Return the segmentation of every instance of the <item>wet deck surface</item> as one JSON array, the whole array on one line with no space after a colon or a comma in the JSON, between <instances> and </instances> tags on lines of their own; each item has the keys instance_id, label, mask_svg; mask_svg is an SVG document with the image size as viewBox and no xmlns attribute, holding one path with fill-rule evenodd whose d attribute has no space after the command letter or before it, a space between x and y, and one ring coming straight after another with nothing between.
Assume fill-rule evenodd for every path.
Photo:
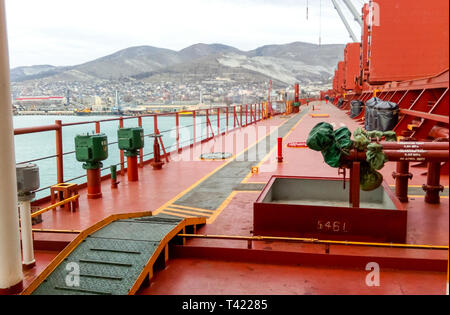
<instances>
[{"instance_id":1,"label":"wet deck surface","mask_svg":"<svg viewBox=\"0 0 450 315\"><path fill-rule=\"evenodd\" d=\"M217 210L241 182L245 179L252 167L260 163L270 151L277 147L277 141L278 137L283 137L308 113L304 112L287 120L277 129L267 135L258 136L254 135L254 137L258 142L243 153L239 154L222 168L217 172L177 200L173 205L178 206L193 207ZM244 139L248 144L251 135L247 135Z\"/></svg>"},{"instance_id":2,"label":"wet deck surface","mask_svg":"<svg viewBox=\"0 0 450 315\"><path fill-rule=\"evenodd\" d=\"M168 295L181 295L185 294L202 295L216 294L221 295L343 295L362 295L379 294L410 295L426 293L432 295L442 295L446 288L445 279L440 273L428 273L401 271L386 270L382 272L381 288L370 288L364 283L368 273L363 270L313 267L303 266L285 266L265 264L230 262L193 259L174 259L171 263L169 268L156 276L150 289L144 290L141 294Z\"/></svg>"},{"instance_id":3,"label":"wet deck surface","mask_svg":"<svg viewBox=\"0 0 450 315\"><path fill-rule=\"evenodd\" d=\"M158 216L119 220L115 221L89 236L51 273L47 276L44 282L40 284L32 294L37 295L128 295L144 268L157 250L164 238L180 224L183 219L170 219ZM80 269L80 285L76 287L67 285L67 272L75 263Z\"/></svg>"},{"instance_id":4,"label":"wet deck surface","mask_svg":"<svg viewBox=\"0 0 450 315\"><path fill-rule=\"evenodd\" d=\"M312 109L304 109L304 112L289 119L278 117L229 133L201 146L185 150L181 156L174 156L171 162L158 172L147 166L140 170L140 183L128 183L125 177L120 177L121 185L117 191L110 191L109 182L104 182L102 187L104 195L102 200L86 200L85 191L81 192L80 211L76 213L59 210L43 215L44 223L33 228L69 230L82 230L112 214L141 211L152 211L178 217L206 216L209 224L200 230L200 234L212 234L252 236L253 222L253 204L260 192L272 175L308 176L315 177L338 177L337 170L326 166L320 153L307 149L292 149L285 146L290 142L305 142L310 130L319 122L326 121L339 127L344 124L353 130L360 126L342 111L330 105L320 104L316 113L331 115L328 119L311 118ZM360 270L340 268L316 268L309 266L290 266L218 261L207 261L180 258L171 261L168 268L157 275L150 288L144 290L142 294L419 294L423 293L440 294L445 293L446 273L407 271L383 271L385 281L381 288L368 289L364 281L367 273L362 265ZM424 192L418 187L426 182L425 168L411 168L415 178L411 181L411 201L406 206L409 212L408 231L408 243L417 244L449 245L448 189L444 192L441 205L429 205L424 202ZM448 252L334 246L330 250L333 254L447 259ZM323 246L274 242L254 242L254 250L285 251L308 253L323 253ZM246 248L248 243L239 241L193 240L186 245L220 248ZM28 282L52 260L53 252L37 252L37 268L26 273ZM234 153L234 157L227 161L199 161L200 154L214 151ZM276 137L269 137L280 126L279 135L284 137L284 163L278 164L276 160ZM72 240L74 235L35 234L37 240ZM388 184L394 184L391 174L395 169L395 163L388 163L382 172ZM251 166L259 166L259 174L251 175ZM441 183L448 187L448 176L443 176ZM257 147L266 147L261 152ZM261 287L262 278L265 284Z\"/></svg>"}]
</instances>

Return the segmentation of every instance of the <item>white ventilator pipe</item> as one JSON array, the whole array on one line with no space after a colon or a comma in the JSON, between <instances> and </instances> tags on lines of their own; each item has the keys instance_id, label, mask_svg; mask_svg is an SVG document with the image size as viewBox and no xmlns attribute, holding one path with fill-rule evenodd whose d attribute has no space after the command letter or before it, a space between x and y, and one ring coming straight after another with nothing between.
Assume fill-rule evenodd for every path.
<instances>
[{"instance_id":1,"label":"white ventilator pipe","mask_svg":"<svg viewBox=\"0 0 450 315\"><path fill-rule=\"evenodd\" d=\"M24 267L29 268L34 267L35 263L33 240L32 226L31 209L31 205L30 201L19 201L20 216L22 243L22 255L23 263Z\"/></svg>"},{"instance_id":2,"label":"white ventilator pipe","mask_svg":"<svg viewBox=\"0 0 450 315\"><path fill-rule=\"evenodd\" d=\"M7 290L20 287L23 279L20 245L19 218L17 208L16 166L15 157L12 113L10 86L10 72L6 24L5 1L0 0L0 146L1 150L0 157L0 293L15 293Z\"/></svg>"}]
</instances>

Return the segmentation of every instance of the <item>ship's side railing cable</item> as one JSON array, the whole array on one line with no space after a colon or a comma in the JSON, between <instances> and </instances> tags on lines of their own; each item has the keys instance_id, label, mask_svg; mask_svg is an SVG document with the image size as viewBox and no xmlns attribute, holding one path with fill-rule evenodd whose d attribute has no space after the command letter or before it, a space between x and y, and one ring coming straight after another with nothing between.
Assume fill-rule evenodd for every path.
<instances>
[{"instance_id":1,"label":"ship's side railing cable","mask_svg":"<svg viewBox=\"0 0 450 315\"><path fill-rule=\"evenodd\" d=\"M64 175L64 159L77 153L74 150L63 152L63 132L66 128L79 126L94 125L96 133L100 133L102 129L102 124L118 122L119 127L123 126L125 121L136 120L139 126L143 126L143 119L153 119L153 126L152 135L160 123L159 118L164 117L173 117L175 124L173 128L158 132L165 137L170 137L175 131L176 135L173 145L170 141L167 156L176 151L219 136L226 132L229 132L240 128L246 120L248 124L255 124L263 119L261 104L253 104L251 105L237 105L226 108L220 107L190 111L185 111L169 113L147 114L137 116L110 118L93 121L87 121L68 123L63 123L59 120L52 125L15 129L14 134L16 136L28 135L35 133L45 133L54 131L56 134L56 154L31 159L19 162L18 165L45 161L55 159L56 161L57 179L55 184L77 181L87 177L85 174L67 179ZM103 172L109 171L111 165L120 167L122 175L127 165L127 161L122 158L122 152L120 152L121 158L119 163L114 162L101 170ZM154 152L142 152L140 156L140 166L153 160ZM180 119L180 114L192 114L193 122L183 125L187 121ZM45 186L36 191L36 193L41 193L49 190L54 185L44 182ZM192 133L188 139L181 139L180 134L182 130L188 130ZM110 147L117 145L119 140L115 140L107 144ZM239 116L240 124L235 123L236 116Z\"/></svg>"}]
</instances>

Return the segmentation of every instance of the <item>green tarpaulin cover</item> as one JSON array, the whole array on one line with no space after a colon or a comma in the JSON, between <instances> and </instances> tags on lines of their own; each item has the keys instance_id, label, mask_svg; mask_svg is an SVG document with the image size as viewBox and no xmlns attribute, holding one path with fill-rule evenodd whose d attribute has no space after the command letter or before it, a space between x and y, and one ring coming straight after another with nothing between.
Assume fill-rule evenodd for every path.
<instances>
[{"instance_id":1,"label":"green tarpaulin cover","mask_svg":"<svg viewBox=\"0 0 450 315\"><path fill-rule=\"evenodd\" d=\"M361 163L361 189L364 191L372 191L381 186L384 177L377 171L382 169L388 160L384 153L381 145L377 143L372 143L372 139L380 140L384 137L388 141L396 141L397 139L395 132L384 132L374 131L369 133L360 128L355 131L354 136L354 140L351 139L352 135L350 131L347 127L340 128L335 131L332 125L328 123L322 122L315 126L308 137L307 144L310 149L321 152L326 163L333 168L340 168L345 166L341 155L348 155L351 149L355 149L359 151L367 151L367 160Z\"/></svg>"}]
</instances>

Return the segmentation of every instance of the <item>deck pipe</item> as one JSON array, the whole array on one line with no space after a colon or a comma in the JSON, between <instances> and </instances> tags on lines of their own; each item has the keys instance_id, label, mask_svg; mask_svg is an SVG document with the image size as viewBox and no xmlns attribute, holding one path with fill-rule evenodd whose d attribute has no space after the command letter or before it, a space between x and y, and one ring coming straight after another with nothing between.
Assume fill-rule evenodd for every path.
<instances>
[{"instance_id":1,"label":"deck pipe","mask_svg":"<svg viewBox=\"0 0 450 315\"><path fill-rule=\"evenodd\" d=\"M361 188L360 189L361 181L360 183L361 167L361 163L358 161L354 161L350 169L350 182L349 201L350 205L354 208L360 208L360 199L361 192L360 194Z\"/></svg>"},{"instance_id":2,"label":"deck pipe","mask_svg":"<svg viewBox=\"0 0 450 315\"><path fill-rule=\"evenodd\" d=\"M409 182L413 177L413 173L412 175L409 171L410 163L408 162L397 162L397 167L396 172L393 172L393 177L395 180L396 197L402 202L405 203L409 202L408 193L408 186Z\"/></svg>"},{"instance_id":3,"label":"deck pipe","mask_svg":"<svg viewBox=\"0 0 450 315\"><path fill-rule=\"evenodd\" d=\"M385 150L384 152L388 158L391 162L395 161L396 162L402 161L415 162L440 162L440 163L448 161L449 157L449 151L443 150Z\"/></svg>"},{"instance_id":4,"label":"deck pipe","mask_svg":"<svg viewBox=\"0 0 450 315\"><path fill-rule=\"evenodd\" d=\"M111 188L113 189L117 189L119 184L119 182L117 180L117 167L118 166L114 165L110 167L111 173Z\"/></svg>"},{"instance_id":5,"label":"deck pipe","mask_svg":"<svg viewBox=\"0 0 450 315\"><path fill-rule=\"evenodd\" d=\"M446 139L448 142L449 136L449 129L447 128L442 127L438 126L436 126L432 128L429 134L429 136L435 139ZM448 119L448 116L447 117Z\"/></svg>"},{"instance_id":6,"label":"deck pipe","mask_svg":"<svg viewBox=\"0 0 450 315\"><path fill-rule=\"evenodd\" d=\"M422 187L426 192L425 202L432 204L436 204L440 203L440 193L445 189L440 183L440 177L441 163L448 162L449 156L448 143L433 143L411 142L405 143L382 143L382 146L390 149L397 148L396 150L384 150L384 152L390 162L398 162L397 168L397 172L393 174L396 180L396 194L400 201L404 202L408 202L408 180L412 178L409 172L409 162L427 162L429 166L427 184ZM345 156L348 161L366 161L366 152L359 152L352 150L349 156ZM350 199L356 196L357 191L352 191ZM420 149L405 149L405 148L416 147ZM429 149L424 151L424 148ZM441 149L448 148L445 150Z\"/></svg>"},{"instance_id":7,"label":"deck pipe","mask_svg":"<svg viewBox=\"0 0 450 315\"><path fill-rule=\"evenodd\" d=\"M101 181L101 171L100 167L95 169L88 169L87 172L87 179L88 199L94 200L92 199L98 199L102 198Z\"/></svg>"},{"instance_id":8,"label":"deck pipe","mask_svg":"<svg viewBox=\"0 0 450 315\"><path fill-rule=\"evenodd\" d=\"M131 182L137 182L139 181L138 164L138 160L137 156L127 156L127 163L128 167L127 169L128 181Z\"/></svg>"},{"instance_id":9,"label":"deck pipe","mask_svg":"<svg viewBox=\"0 0 450 315\"><path fill-rule=\"evenodd\" d=\"M190 234L182 233L177 235L180 238L225 240L236 241L248 241L252 242L257 241L265 242L272 241L277 241L298 243L313 244L335 245L356 246L368 247L387 248L393 248L421 250L433 250L448 251L450 247L446 246L432 245L408 244L386 243L364 242L341 241L325 240L313 238L276 237L270 236L243 236L221 235L212 235Z\"/></svg>"},{"instance_id":10,"label":"deck pipe","mask_svg":"<svg viewBox=\"0 0 450 315\"><path fill-rule=\"evenodd\" d=\"M449 150L449 143L447 142L391 142L381 142L380 144L382 145L384 150Z\"/></svg>"},{"instance_id":11,"label":"deck pipe","mask_svg":"<svg viewBox=\"0 0 450 315\"><path fill-rule=\"evenodd\" d=\"M10 71L8 45L6 24L5 1L0 0L0 146L2 151L0 155L0 262L0 295L21 293L23 286L23 279L19 224L19 215L17 209L17 186L13 123L10 84Z\"/></svg>"},{"instance_id":12,"label":"deck pipe","mask_svg":"<svg viewBox=\"0 0 450 315\"><path fill-rule=\"evenodd\" d=\"M382 152L386 155L390 163L391 162L447 162L449 158L449 150L403 150L385 150ZM346 158L351 160L354 159L361 161L367 160L366 152L355 152Z\"/></svg>"},{"instance_id":13,"label":"deck pipe","mask_svg":"<svg viewBox=\"0 0 450 315\"><path fill-rule=\"evenodd\" d=\"M434 163L429 163L428 168L427 184L422 186L425 192L426 192L425 201L430 204L440 204L440 192L444 192L444 187L440 183L440 178L441 162L432 162Z\"/></svg>"}]
</instances>

